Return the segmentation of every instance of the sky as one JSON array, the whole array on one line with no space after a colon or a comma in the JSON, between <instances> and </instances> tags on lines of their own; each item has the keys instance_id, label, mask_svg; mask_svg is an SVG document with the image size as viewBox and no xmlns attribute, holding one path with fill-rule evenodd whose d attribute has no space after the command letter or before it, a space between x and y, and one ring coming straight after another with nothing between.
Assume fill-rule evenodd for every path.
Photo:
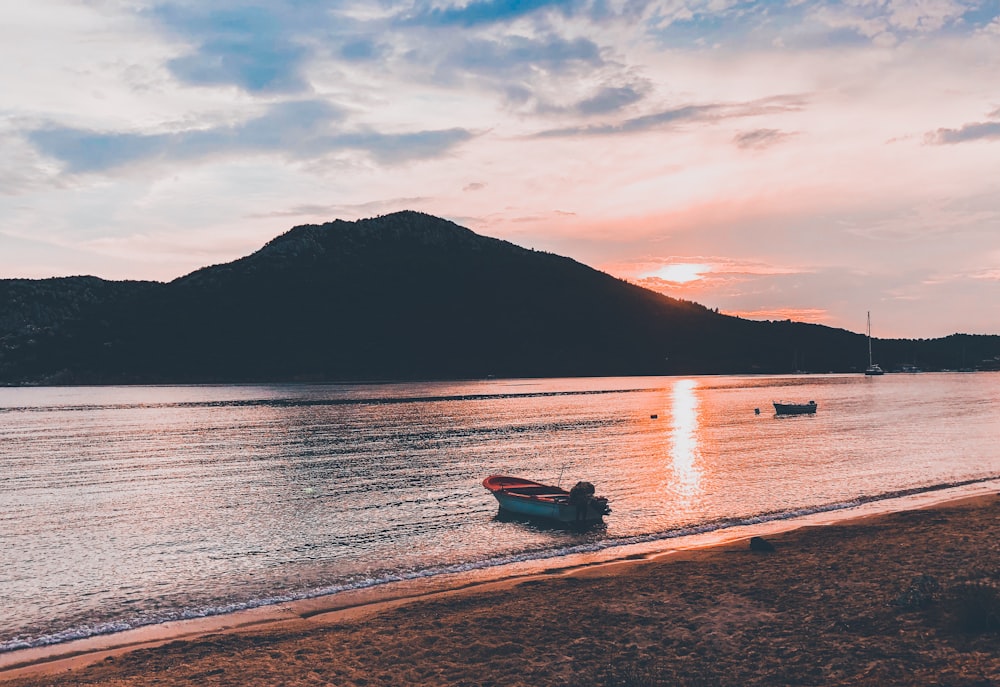
<instances>
[{"instance_id":1,"label":"sky","mask_svg":"<svg viewBox=\"0 0 1000 687\"><path fill-rule=\"evenodd\" d=\"M631 282L745 318L812 322L864 333L869 311L875 337L934 338L955 333L1000 334L1000 0L471 0L36 0L2 3L0 18L0 278L41 278L76 275L168 281L204 266L239 259L295 225L365 218L408 209L444 217L483 235L566 256Z\"/></svg>"}]
</instances>

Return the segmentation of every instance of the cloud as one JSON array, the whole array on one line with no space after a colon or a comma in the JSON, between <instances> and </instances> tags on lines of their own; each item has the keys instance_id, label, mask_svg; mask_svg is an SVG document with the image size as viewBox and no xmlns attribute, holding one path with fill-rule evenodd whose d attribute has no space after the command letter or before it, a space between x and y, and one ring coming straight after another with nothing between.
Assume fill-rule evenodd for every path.
<instances>
[{"instance_id":1,"label":"cloud","mask_svg":"<svg viewBox=\"0 0 1000 687\"><path fill-rule=\"evenodd\" d=\"M612 110L638 98L641 86L632 84L632 79L616 74L617 68L606 63L601 46L589 38L565 36L550 32L537 35L506 35L496 31L488 37L477 37L470 32L444 37L423 37L414 49L405 53L405 58L415 70L414 77L432 82L435 87L467 87L479 92L492 91L501 96L507 105L531 113L554 113L577 112L580 106L595 112ZM620 88L592 91L587 101L578 106L579 95L573 92L590 86L596 80L607 82L615 81Z\"/></svg>"},{"instance_id":2,"label":"cloud","mask_svg":"<svg viewBox=\"0 0 1000 687\"><path fill-rule=\"evenodd\" d=\"M779 144L794 134L784 132L774 129L757 129L738 133L734 138L734 143L739 147L745 149L764 149Z\"/></svg>"},{"instance_id":3,"label":"cloud","mask_svg":"<svg viewBox=\"0 0 1000 687\"><path fill-rule=\"evenodd\" d=\"M250 92L301 92L308 89L307 82L299 72L306 51L295 46L263 45L229 41L213 41L202 46L197 54L174 59L168 62L168 67L175 77L190 84L203 85L235 84Z\"/></svg>"},{"instance_id":4,"label":"cloud","mask_svg":"<svg viewBox=\"0 0 1000 687\"><path fill-rule=\"evenodd\" d=\"M945 27L968 19L978 21L987 16L980 12L978 6L996 5L992 2L982 3L972 3L953 0L939 0L931 2L903 2L889 3L886 9L889 23L896 28L917 33L926 33L938 31Z\"/></svg>"},{"instance_id":5,"label":"cloud","mask_svg":"<svg viewBox=\"0 0 1000 687\"><path fill-rule=\"evenodd\" d=\"M588 136L604 136L642 132L656 129L669 125L687 122L710 122L728 118L757 116L801 109L803 102L798 96L776 96L762 100L736 104L716 103L683 106L623 120L617 123L613 123L568 127L543 131L533 135L537 138Z\"/></svg>"},{"instance_id":6,"label":"cloud","mask_svg":"<svg viewBox=\"0 0 1000 687\"><path fill-rule=\"evenodd\" d=\"M538 138L590 136L604 136L640 132L658 128L664 125L688 121L701 121L718 118L723 108L721 105L691 105L662 111L648 115L627 119L619 123L568 127L543 131L534 135Z\"/></svg>"},{"instance_id":7,"label":"cloud","mask_svg":"<svg viewBox=\"0 0 1000 687\"><path fill-rule=\"evenodd\" d=\"M957 129L942 128L927 135L926 139L929 144L955 144L978 140L1000 140L1000 121L995 122L981 122L967 124Z\"/></svg>"},{"instance_id":8,"label":"cloud","mask_svg":"<svg viewBox=\"0 0 1000 687\"><path fill-rule=\"evenodd\" d=\"M159 4L145 15L158 25L192 46L191 53L168 61L167 67L174 76L182 82L194 85L234 85L250 93L300 93L310 89L302 70L313 53L306 39L320 28L329 26L330 16L320 2L308 1L277 0L267 4L234 3L230 6L191 4Z\"/></svg>"},{"instance_id":9,"label":"cloud","mask_svg":"<svg viewBox=\"0 0 1000 687\"><path fill-rule=\"evenodd\" d=\"M326 152L348 149L362 150L369 153L379 161L386 163L395 163L419 159L438 157L458 145L474 137L472 131L457 127L443 130L434 130L395 134L389 134L373 131L348 133L322 138L316 141L321 149L326 148Z\"/></svg>"},{"instance_id":10,"label":"cloud","mask_svg":"<svg viewBox=\"0 0 1000 687\"><path fill-rule=\"evenodd\" d=\"M763 263L717 256L670 256L650 259L633 263L620 262L610 267L612 273L625 275L646 288L666 293L675 291L681 282L687 289L704 288L717 288L723 284L732 284L763 277L773 277L803 274L809 272L805 268ZM675 278L678 273L686 277L697 274L697 278L684 280Z\"/></svg>"},{"instance_id":11,"label":"cloud","mask_svg":"<svg viewBox=\"0 0 1000 687\"><path fill-rule=\"evenodd\" d=\"M1000 5L992 0L922 0L918 2L888 2L880 0L851 0L847 2L824 0L787 0L783 2L743 2L735 0L686 0L672 3L657 3L647 19L647 34L665 47L697 50L712 49L737 50L753 48L769 49L775 47L806 49L871 45L890 46L910 39L918 41L935 34L972 35L991 25L1000 13Z\"/></svg>"},{"instance_id":12,"label":"cloud","mask_svg":"<svg viewBox=\"0 0 1000 687\"><path fill-rule=\"evenodd\" d=\"M652 0L474 0L470 2L434 3L432 7L427 0L418 0L416 10L406 9L398 14L396 22L403 25L414 25L445 28L471 28L509 24L531 18L537 23L557 23L551 19L556 16L558 20L581 19L604 26L613 21L621 21L636 25L645 20L650 13L650 9L659 5ZM703 4L697 0L694 3L681 2L674 5Z\"/></svg>"},{"instance_id":13,"label":"cloud","mask_svg":"<svg viewBox=\"0 0 1000 687\"><path fill-rule=\"evenodd\" d=\"M69 172L87 172L102 171L155 158L180 160L201 158L232 151L266 151L302 148L306 141L312 139L333 120L340 118L341 112L323 101L302 101L277 104L263 115L238 125L151 134L133 133L109 133L58 126L50 126L30 132L28 138L41 152L64 162Z\"/></svg>"},{"instance_id":14,"label":"cloud","mask_svg":"<svg viewBox=\"0 0 1000 687\"><path fill-rule=\"evenodd\" d=\"M444 65L479 74L506 75L517 73L528 75L533 69L542 68L550 72L564 72L571 66L583 64L594 67L603 63L597 43L585 38L567 39L552 33L539 38L520 36L510 36L495 40L479 39L466 41L445 58Z\"/></svg>"},{"instance_id":15,"label":"cloud","mask_svg":"<svg viewBox=\"0 0 1000 687\"><path fill-rule=\"evenodd\" d=\"M1000 268L991 267L974 270L965 270L953 272L937 272L927 275L920 283L923 285L935 286L945 284L950 284L968 282L1000 282Z\"/></svg>"},{"instance_id":16,"label":"cloud","mask_svg":"<svg viewBox=\"0 0 1000 687\"><path fill-rule=\"evenodd\" d=\"M202 159L218 155L241 153L280 153L293 159L314 159L329 153L345 150L361 150L386 163L439 156L455 146L474 137L470 131L459 128L398 133L384 133L372 130L337 131L335 127L343 118L342 111L324 101L312 100L275 104L263 115L238 125L152 134L130 133L110 133L56 126L50 126L29 132L28 137L40 152L64 162L68 172L101 172L135 163L157 160L173 161Z\"/></svg>"},{"instance_id":17,"label":"cloud","mask_svg":"<svg viewBox=\"0 0 1000 687\"><path fill-rule=\"evenodd\" d=\"M593 89L585 82L586 76L582 74L577 78L572 79L577 83L570 83L565 79L555 83L550 82L537 85L509 84L503 87L502 92L508 103L525 112L549 116L554 115L566 115L587 118L603 115L610 115L626 108L642 100L650 89L648 83L640 82L619 86L599 86ZM582 98L573 90L590 90L591 95Z\"/></svg>"},{"instance_id":18,"label":"cloud","mask_svg":"<svg viewBox=\"0 0 1000 687\"><path fill-rule=\"evenodd\" d=\"M645 3L628 0L621 9L618 2L565 0L484 0L451 4L389 0L375 8L364 3L311 0L275 0L267 3L227 0L205 4L164 1L142 15L181 45L181 53L165 62L168 72L184 85L206 87L233 86L255 96L297 95L326 90L316 75L335 75L338 62L349 74L366 65L379 65L379 80L395 78L404 68L408 82L426 82L442 87L470 84L501 94L507 102L536 112L569 111L586 116L612 112L641 99L644 91L629 81L605 87L571 106L564 94L606 66L603 47L586 22L611 17L636 17L636 7ZM518 26L517 31L501 25L526 16L549 16L553 11L573 21L546 22L541 19L531 27Z\"/></svg>"},{"instance_id":19,"label":"cloud","mask_svg":"<svg viewBox=\"0 0 1000 687\"><path fill-rule=\"evenodd\" d=\"M886 34L921 35L946 28L956 33L983 29L1000 14L998 4L951 0L927 0L917 3L855 1L841 4L818 0L778 2L737 2L733 0L685 0L659 4L646 0L481 0L444 2L387 0L379 3L362 3L355 0L274 0L264 3L247 0L218 0L209 4L161 0L151 9L140 14L178 41L186 52L166 62L168 70L182 83L201 86L232 85L252 94L305 93L311 90L308 69L329 57L349 63L384 61L393 51L419 56L434 79L436 67L448 62L475 73L501 73L517 64L534 64L550 69L573 60L595 61L598 48L592 38L616 21L637 39L650 38L671 50L719 45L735 50L750 46L796 45L806 48L873 41ZM447 54L454 42L488 31L490 40L468 41L460 53ZM580 108L612 107L612 92L592 102L581 103ZM506 33L516 21L518 34ZM618 97L634 97L636 93L620 92ZM581 48L592 54L581 58ZM560 48L570 54L553 53ZM537 49L548 47L547 55Z\"/></svg>"},{"instance_id":20,"label":"cloud","mask_svg":"<svg viewBox=\"0 0 1000 687\"><path fill-rule=\"evenodd\" d=\"M342 45L339 51L340 57L350 62L368 62L375 61L387 54L390 50L387 46L380 44L369 38L364 37L349 41Z\"/></svg>"},{"instance_id":21,"label":"cloud","mask_svg":"<svg viewBox=\"0 0 1000 687\"><path fill-rule=\"evenodd\" d=\"M551 210L546 212L540 213L535 215L511 217L508 221L514 224L521 223L533 223L550 221L555 218L574 217L577 213L559 210Z\"/></svg>"},{"instance_id":22,"label":"cloud","mask_svg":"<svg viewBox=\"0 0 1000 687\"><path fill-rule=\"evenodd\" d=\"M385 199L356 204L304 204L277 211L251 214L249 218L275 218L298 217L304 216L326 218L360 217L375 214L382 214L402 209L411 209L423 205L429 201L428 197L414 196L416 197L402 197Z\"/></svg>"},{"instance_id":23,"label":"cloud","mask_svg":"<svg viewBox=\"0 0 1000 687\"><path fill-rule=\"evenodd\" d=\"M547 9L561 9L566 13L573 5L578 4L575 0L480 0L457 6L423 8L417 12L406 15L402 18L403 23L430 26L452 27L457 26L468 27L507 22Z\"/></svg>"},{"instance_id":24,"label":"cloud","mask_svg":"<svg viewBox=\"0 0 1000 687\"><path fill-rule=\"evenodd\" d=\"M584 115L604 114L615 111L632 104L642 99L644 95L638 88L631 86L623 86L619 87L603 87L597 94L578 103L575 110Z\"/></svg>"}]
</instances>

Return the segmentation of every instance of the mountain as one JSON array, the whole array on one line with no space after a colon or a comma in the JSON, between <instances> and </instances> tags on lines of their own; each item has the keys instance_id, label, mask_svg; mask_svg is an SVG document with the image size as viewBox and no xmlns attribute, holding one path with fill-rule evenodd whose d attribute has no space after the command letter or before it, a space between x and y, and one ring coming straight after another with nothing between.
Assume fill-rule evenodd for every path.
<instances>
[{"instance_id":1,"label":"mountain","mask_svg":"<svg viewBox=\"0 0 1000 687\"><path fill-rule=\"evenodd\" d=\"M445 220L414 212L402 212L371 219L295 227L250 255L230 263L203 268L167 284L152 282L108 282L92 277L40 280L0 280L0 383L119 383L366 380L546 376L724 373L861 370L868 359L865 336L823 326L789 322L758 322L722 315L694 303L672 299L625 282L564 257L528 249L480 235ZM959 367L959 353L970 362L1000 355L1000 337L961 337L955 340L876 342L884 365L889 351L901 362L919 361L925 367Z\"/></svg>"}]
</instances>

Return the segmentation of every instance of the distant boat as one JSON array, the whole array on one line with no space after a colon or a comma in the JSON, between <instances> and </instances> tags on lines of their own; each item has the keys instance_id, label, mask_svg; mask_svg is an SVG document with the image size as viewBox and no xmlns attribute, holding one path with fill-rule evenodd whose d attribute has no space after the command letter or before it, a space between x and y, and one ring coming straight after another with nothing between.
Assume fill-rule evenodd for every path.
<instances>
[{"instance_id":1,"label":"distant boat","mask_svg":"<svg viewBox=\"0 0 1000 687\"><path fill-rule=\"evenodd\" d=\"M871 335L870 310L868 314L867 335L868 341L869 363L867 369L866 367L865 375L870 376L876 376L883 375L884 372L878 364L872 362Z\"/></svg>"},{"instance_id":2,"label":"distant boat","mask_svg":"<svg viewBox=\"0 0 1000 687\"><path fill-rule=\"evenodd\" d=\"M807 403L789 403L773 402L776 415L792 415L815 414L817 409L817 405L815 401L810 401Z\"/></svg>"},{"instance_id":3,"label":"distant boat","mask_svg":"<svg viewBox=\"0 0 1000 687\"><path fill-rule=\"evenodd\" d=\"M522 478L492 474L481 483L497 500L501 510L526 516L554 520L562 523L583 522L597 522L611 512L606 498L595 495L594 486L588 482L578 482L570 492L557 486L550 486Z\"/></svg>"}]
</instances>

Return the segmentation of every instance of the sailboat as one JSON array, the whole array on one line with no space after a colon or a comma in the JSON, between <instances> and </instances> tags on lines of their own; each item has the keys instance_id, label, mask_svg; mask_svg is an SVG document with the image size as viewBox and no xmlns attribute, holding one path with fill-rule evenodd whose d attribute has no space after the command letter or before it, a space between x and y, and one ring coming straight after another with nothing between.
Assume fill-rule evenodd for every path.
<instances>
[{"instance_id":1,"label":"sailboat","mask_svg":"<svg viewBox=\"0 0 1000 687\"><path fill-rule=\"evenodd\" d=\"M865 371L865 375L870 376L884 375L884 372L878 364L872 362L871 335L870 310L868 313L867 332L868 343L869 363Z\"/></svg>"}]
</instances>

